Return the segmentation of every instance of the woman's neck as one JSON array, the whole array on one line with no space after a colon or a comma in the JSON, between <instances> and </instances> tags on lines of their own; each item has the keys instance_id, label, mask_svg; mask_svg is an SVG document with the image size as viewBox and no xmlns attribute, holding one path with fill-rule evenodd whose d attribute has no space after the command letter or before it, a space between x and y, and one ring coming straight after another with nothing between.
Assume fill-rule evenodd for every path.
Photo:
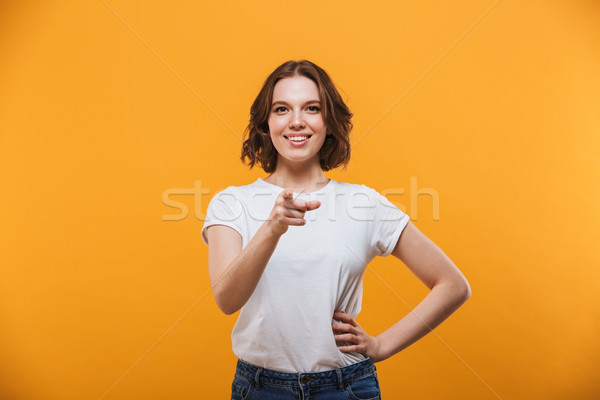
<instances>
[{"instance_id":1,"label":"woman's neck","mask_svg":"<svg viewBox=\"0 0 600 400\"><path fill-rule=\"evenodd\" d=\"M269 183L285 188L289 188L296 192L310 192L318 190L325 186L330 181L324 174L321 168L315 169L316 168L302 170L298 169L281 168L279 167L264 180Z\"/></svg>"}]
</instances>

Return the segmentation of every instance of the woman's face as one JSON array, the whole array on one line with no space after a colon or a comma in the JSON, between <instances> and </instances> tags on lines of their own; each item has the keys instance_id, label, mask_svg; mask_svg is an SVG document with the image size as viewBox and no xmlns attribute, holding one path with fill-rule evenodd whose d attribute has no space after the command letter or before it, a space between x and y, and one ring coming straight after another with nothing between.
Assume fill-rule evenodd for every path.
<instances>
[{"instance_id":1,"label":"woman's face","mask_svg":"<svg viewBox=\"0 0 600 400\"><path fill-rule=\"evenodd\" d=\"M273 97L268 122L270 135L272 142L279 154L278 162L287 162L296 163L315 162L319 166L319 152L325 140L326 134L326 126L322 116L318 87L312 80L303 76L295 76L279 80L274 87ZM305 140L299 141L292 141L294 138Z\"/></svg>"}]
</instances>

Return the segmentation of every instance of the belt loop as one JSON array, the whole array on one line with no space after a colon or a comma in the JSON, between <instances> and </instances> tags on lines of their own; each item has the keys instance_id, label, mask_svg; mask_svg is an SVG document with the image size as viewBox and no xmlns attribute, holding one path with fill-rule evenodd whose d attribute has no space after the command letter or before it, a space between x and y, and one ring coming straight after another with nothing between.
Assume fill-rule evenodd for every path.
<instances>
[{"instance_id":1,"label":"belt loop","mask_svg":"<svg viewBox=\"0 0 600 400\"><path fill-rule=\"evenodd\" d=\"M344 387L341 370L342 369L338 368L334 371L336 371L338 379L338 390L340 391L344 391Z\"/></svg>"},{"instance_id":2,"label":"belt loop","mask_svg":"<svg viewBox=\"0 0 600 400\"><path fill-rule=\"evenodd\" d=\"M260 383L259 376L262 371L262 369L260 368L258 368L255 375L255 387L256 389L260 389Z\"/></svg>"}]
</instances>

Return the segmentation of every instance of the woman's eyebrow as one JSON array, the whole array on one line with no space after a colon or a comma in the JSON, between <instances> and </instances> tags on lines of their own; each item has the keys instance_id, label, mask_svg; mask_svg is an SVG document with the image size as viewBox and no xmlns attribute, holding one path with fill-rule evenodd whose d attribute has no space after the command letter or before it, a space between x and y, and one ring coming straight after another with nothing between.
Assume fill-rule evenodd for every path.
<instances>
[{"instance_id":1,"label":"woman's eyebrow","mask_svg":"<svg viewBox=\"0 0 600 400\"><path fill-rule=\"evenodd\" d=\"M284 101L276 101L272 103L272 107L273 106L277 104L281 104L290 105L286 102ZM305 105L311 103L319 103L320 105L320 101L318 100L309 100L304 103Z\"/></svg>"}]
</instances>

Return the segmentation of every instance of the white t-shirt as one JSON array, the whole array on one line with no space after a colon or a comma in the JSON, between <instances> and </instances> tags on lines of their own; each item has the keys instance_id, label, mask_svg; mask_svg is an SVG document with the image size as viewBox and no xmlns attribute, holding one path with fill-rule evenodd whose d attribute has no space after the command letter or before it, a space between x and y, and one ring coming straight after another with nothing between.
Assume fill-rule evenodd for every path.
<instances>
[{"instance_id":1,"label":"white t-shirt","mask_svg":"<svg viewBox=\"0 0 600 400\"><path fill-rule=\"evenodd\" d=\"M321 372L363 361L365 356L356 352L341 352L337 347L331 325L334 311L343 311L356 318L362 308L362 280L367 264L376 256L388 256L393 250L402 231L409 221L409 217L378 192L368 186L335 181L331 178L325 187L313 192L294 193L294 198L321 201L321 207L305 212L305 226L290 225L287 232L282 235L252 295L241 309L231 335L233 351L239 359L264 368L289 373ZM210 225L226 225L238 231L242 238L242 248L246 247L259 228L268 218L278 195L284 189L258 178L254 183L241 186L230 186L216 194L210 201L201 234L203 241L208 244L205 231Z\"/></svg>"}]
</instances>

